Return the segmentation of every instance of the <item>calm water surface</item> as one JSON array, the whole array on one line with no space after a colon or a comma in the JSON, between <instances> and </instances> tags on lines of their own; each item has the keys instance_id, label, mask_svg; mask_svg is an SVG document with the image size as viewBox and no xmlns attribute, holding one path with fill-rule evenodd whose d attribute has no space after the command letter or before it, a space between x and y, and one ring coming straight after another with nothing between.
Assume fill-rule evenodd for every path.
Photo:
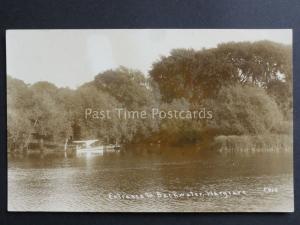
<instances>
[{"instance_id":1,"label":"calm water surface","mask_svg":"<svg viewBox=\"0 0 300 225\"><path fill-rule=\"evenodd\" d=\"M30 154L19 156L9 156L8 177L8 210L13 211L125 211L197 211L201 212L232 211L293 211L293 191L292 156L288 153L252 153L224 154L212 152L205 152L194 149L181 148L155 149L134 148L117 152L108 152L98 155L65 155L64 153ZM225 192L230 193L244 191L239 195L232 195L228 196L211 194L213 192ZM175 197L181 194L185 196Z\"/></svg>"}]
</instances>

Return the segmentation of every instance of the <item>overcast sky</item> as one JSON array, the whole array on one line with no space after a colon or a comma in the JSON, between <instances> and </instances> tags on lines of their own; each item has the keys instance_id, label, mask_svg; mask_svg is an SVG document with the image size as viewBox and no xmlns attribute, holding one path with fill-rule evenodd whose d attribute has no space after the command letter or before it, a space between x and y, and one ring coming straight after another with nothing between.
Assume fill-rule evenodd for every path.
<instances>
[{"instance_id":1,"label":"overcast sky","mask_svg":"<svg viewBox=\"0 0 300 225\"><path fill-rule=\"evenodd\" d=\"M192 48L196 49L216 47L218 43L233 41L246 41L269 40L286 44L292 44L292 30L283 29L271 30L206 30L202 29L194 30L156 29L158 30L141 29L143 30L9 30L6 37L7 47L7 74L24 81L27 83L33 83L39 81L48 81L53 83L60 87L67 87L75 88L85 82L93 80L94 76L105 70L118 67L120 65L139 70L146 74L151 67L152 63L162 55L167 55L171 49L178 48Z\"/></svg>"}]
</instances>

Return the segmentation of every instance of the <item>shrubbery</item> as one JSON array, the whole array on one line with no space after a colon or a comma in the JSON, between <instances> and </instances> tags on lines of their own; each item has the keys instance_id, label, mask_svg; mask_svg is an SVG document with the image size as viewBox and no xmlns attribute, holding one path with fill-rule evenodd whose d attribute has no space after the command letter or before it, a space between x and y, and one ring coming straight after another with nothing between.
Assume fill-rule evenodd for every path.
<instances>
[{"instance_id":1,"label":"shrubbery","mask_svg":"<svg viewBox=\"0 0 300 225\"><path fill-rule=\"evenodd\" d=\"M214 137L214 148L218 149L221 152L229 153L234 152L274 152L287 151L291 151L293 146L293 139L291 135L286 134L282 135L274 134L265 134L261 135L257 135L253 136L247 135L239 135L241 136L232 135L226 136L222 135Z\"/></svg>"}]
</instances>

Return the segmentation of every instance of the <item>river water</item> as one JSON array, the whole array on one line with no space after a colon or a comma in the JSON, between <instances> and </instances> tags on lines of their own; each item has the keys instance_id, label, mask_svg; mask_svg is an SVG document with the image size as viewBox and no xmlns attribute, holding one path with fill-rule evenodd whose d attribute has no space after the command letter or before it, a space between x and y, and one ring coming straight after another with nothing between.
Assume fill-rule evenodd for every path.
<instances>
[{"instance_id":1,"label":"river water","mask_svg":"<svg viewBox=\"0 0 300 225\"><path fill-rule=\"evenodd\" d=\"M265 211L270 212L293 211L293 196L292 153L246 153L224 154L211 151L202 151L192 148L152 148L136 147L129 149L123 149L118 152L106 152L96 155L79 155L59 153L30 154L8 157L8 211L46 211L121 212L242 212L256 212Z\"/></svg>"}]
</instances>

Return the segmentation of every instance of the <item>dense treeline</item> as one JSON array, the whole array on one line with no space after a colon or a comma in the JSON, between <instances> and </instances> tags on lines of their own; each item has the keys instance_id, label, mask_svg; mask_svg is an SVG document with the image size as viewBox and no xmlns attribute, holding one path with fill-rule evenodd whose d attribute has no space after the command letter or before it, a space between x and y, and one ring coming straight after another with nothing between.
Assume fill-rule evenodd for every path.
<instances>
[{"instance_id":1,"label":"dense treeline","mask_svg":"<svg viewBox=\"0 0 300 225\"><path fill-rule=\"evenodd\" d=\"M248 42L219 44L216 48L197 50L189 49L173 49L168 56L163 56L154 63L147 76L140 72L122 67L98 74L93 81L84 84L75 90L67 88L58 88L49 82L40 82L30 85L9 76L7 78L8 131L9 145L15 148L22 148L26 143L29 134L34 130L45 135L58 142L62 142L72 134L72 127L80 127L80 137L85 138L98 138L106 142L112 142L116 141L124 143L146 142L183 143L205 143L220 135L231 136L278 134L290 134L292 130L292 47L268 41L261 41L252 43ZM162 120L150 118L145 119L125 120L115 117L108 120L86 120L83 115L86 108L109 110L116 108L124 108L137 111L144 110L149 111L153 108L159 108L163 110L193 110L210 109L213 113L213 118L209 120L201 120L197 119L187 120L174 119L170 120Z\"/></svg>"}]
</instances>

